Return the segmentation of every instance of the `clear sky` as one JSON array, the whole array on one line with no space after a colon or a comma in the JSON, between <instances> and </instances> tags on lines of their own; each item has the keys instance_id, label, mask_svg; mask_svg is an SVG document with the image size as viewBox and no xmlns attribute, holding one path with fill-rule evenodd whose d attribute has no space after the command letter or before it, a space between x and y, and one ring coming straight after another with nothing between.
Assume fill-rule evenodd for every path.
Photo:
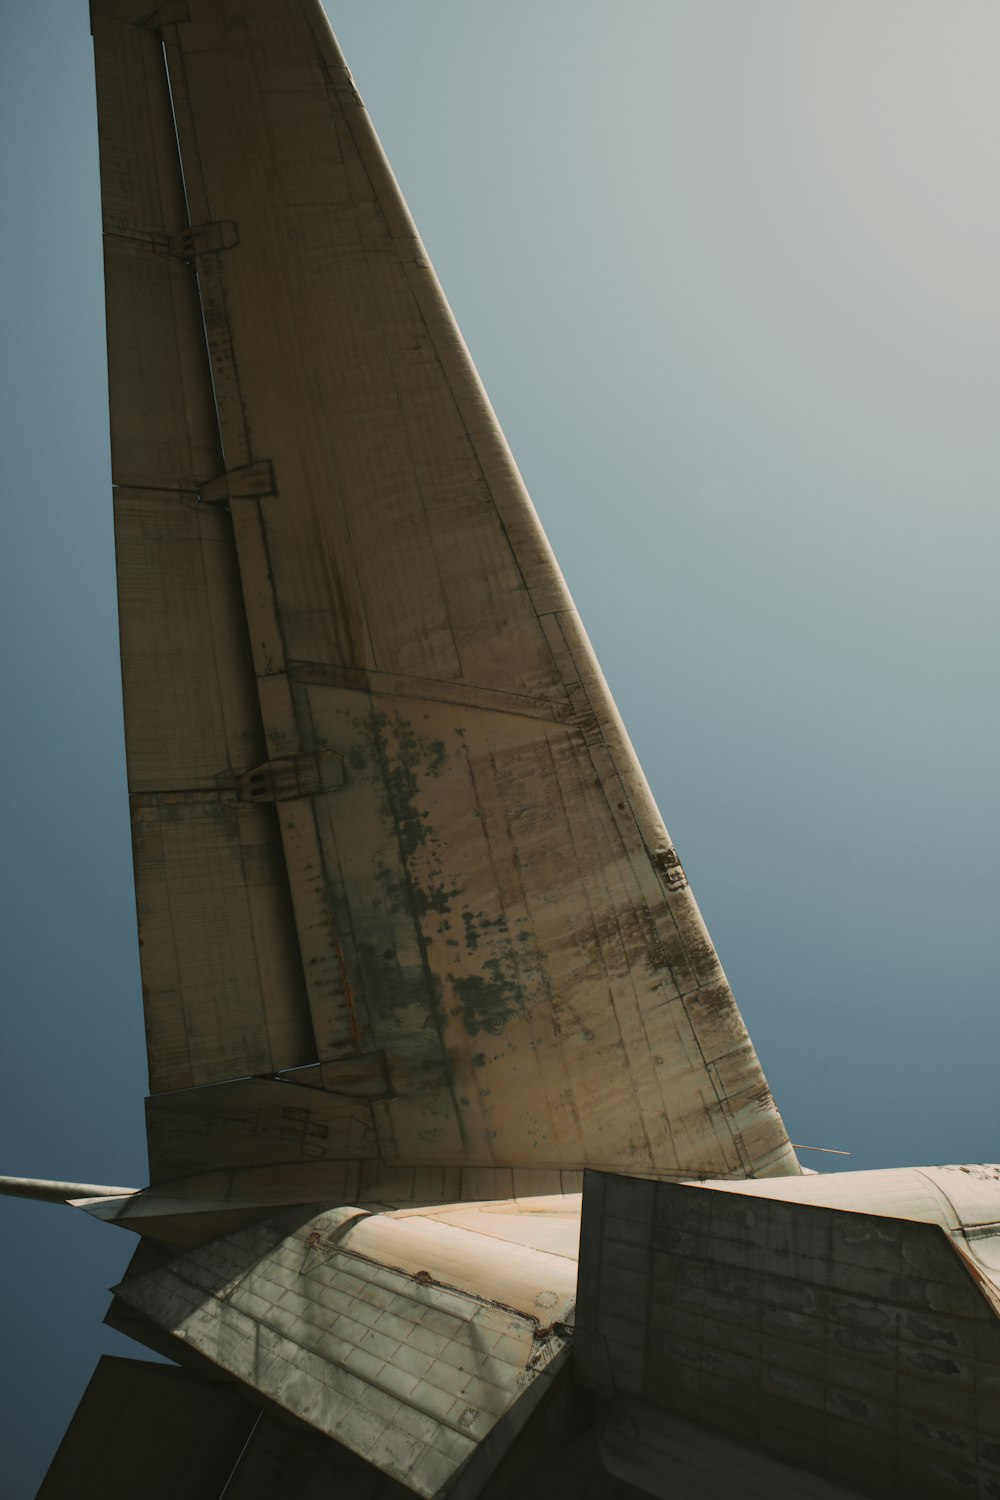
<instances>
[{"instance_id":1,"label":"clear sky","mask_svg":"<svg viewBox=\"0 0 1000 1500\"><path fill-rule=\"evenodd\" d=\"M1000 357L1000 10L994 0L469 0L328 0L332 19L557 552L715 939L794 1141L850 1150L853 1167L998 1159L998 1124L996 676ZM85 0L7 0L0 10L5 275L0 287L4 428L0 614L3 624L2 1171L142 1184L144 1067L117 671L92 68ZM102 1348L142 1354L100 1328L107 1293L131 1253L132 1237L53 1206L0 1202L5 1362L0 1500L31 1496Z\"/></svg>"}]
</instances>

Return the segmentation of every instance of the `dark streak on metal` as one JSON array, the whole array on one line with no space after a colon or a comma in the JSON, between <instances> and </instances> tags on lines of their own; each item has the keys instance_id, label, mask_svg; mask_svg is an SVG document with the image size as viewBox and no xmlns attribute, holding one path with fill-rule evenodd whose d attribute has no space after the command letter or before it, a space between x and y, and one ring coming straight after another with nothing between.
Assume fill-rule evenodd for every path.
<instances>
[{"instance_id":1,"label":"dark streak on metal","mask_svg":"<svg viewBox=\"0 0 1000 1500\"><path fill-rule=\"evenodd\" d=\"M397 898L398 905L409 912L420 957L420 995L427 1021L436 1031L440 1056L445 1063L443 1085L449 1099L451 1115L463 1147L469 1145L465 1120L456 1098L454 1079L447 1064L446 1023L442 1004L441 983L429 960L427 938L420 919L430 909L442 912L450 909L450 894L442 887L430 895L417 885L410 862L420 847L437 841L414 804L417 787L414 772L419 746L411 726L398 720L394 724L401 761L409 754L409 761L394 770L386 734L391 720L373 707L370 722L371 743L385 796L384 813L395 829L402 866L402 882L393 882L390 870L379 871L380 882ZM358 944L358 958L384 973L388 966L379 959L371 945ZM397 990L404 970L397 964L393 977ZM435 740L442 753L433 757L438 766L443 758L443 744ZM374 987L368 992L383 998L383 990ZM403 1003L411 1003L410 994Z\"/></svg>"}]
</instances>

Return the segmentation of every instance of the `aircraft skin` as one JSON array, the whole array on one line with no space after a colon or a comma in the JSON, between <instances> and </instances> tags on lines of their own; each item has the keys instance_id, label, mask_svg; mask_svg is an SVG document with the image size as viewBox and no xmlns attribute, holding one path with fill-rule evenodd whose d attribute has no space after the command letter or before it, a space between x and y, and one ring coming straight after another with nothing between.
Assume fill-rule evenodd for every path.
<instances>
[{"instance_id":1,"label":"aircraft skin","mask_svg":"<svg viewBox=\"0 0 1000 1500\"><path fill-rule=\"evenodd\" d=\"M150 9L130 0L94 0L123 684L151 1094L146 1106L151 1185L140 1193L37 1183L22 1190L68 1200L142 1235L108 1321L182 1364L184 1373L103 1361L41 1494L128 1493L139 1463L167 1493L312 1494L340 1482L359 1494L483 1495L551 1485L555 1465L588 1494L923 1493L922 1483L990 1488L996 1306L989 1239L999 1220L996 1174L982 1168L972 1195L942 1191L921 1215L908 1177L826 1201L800 1169L693 897L502 436L319 4L308 0L197 0ZM817 1287L808 1313L836 1330L847 1306L901 1326L892 1377L912 1354L919 1390L892 1399L925 1414L886 1443L882 1407L846 1410L861 1460L843 1464L843 1433L791 1448L761 1407L780 1357L760 1348L775 1299L744 1287L757 1357L732 1382L753 1400L738 1422L707 1375L738 1355L706 1336L708 1295L728 1300L720 1241L757 1275ZM685 1213L698 1219L701 1347L675 1289ZM948 1370L923 1365L942 1340L968 1356L955 1373L978 1393L975 1417L956 1422ZM892 1268L865 1259L884 1216L931 1226L900 1242ZM805 1395L793 1337L787 1411L826 1409L828 1360ZM845 1214L865 1221L861 1262L839 1244ZM905 1466L925 1415L937 1421L917 1474ZM738 1210L732 1235L712 1229L727 1185ZM807 1253L817 1213L830 1228L821 1253ZM695 1350L670 1362L646 1335L661 1325L665 1348ZM745 1210L749 1189L781 1208ZM167 1449L150 1465L150 1442L167 1431Z\"/></svg>"},{"instance_id":2,"label":"aircraft skin","mask_svg":"<svg viewBox=\"0 0 1000 1500\"><path fill-rule=\"evenodd\" d=\"M126 726L151 1091L158 1095L278 1073L352 1097L370 1145L335 1157L399 1168L572 1171L602 1165L678 1176L798 1171L721 967L508 450L319 5L248 6L238 27L224 6L193 7L186 22L134 25L147 12L129 4L94 9L106 249L113 464ZM165 1175L203 1167L193 1143ZM155 1102L149 1121L156 1156L162 1132Z\"/></svg>"}]
</instances>

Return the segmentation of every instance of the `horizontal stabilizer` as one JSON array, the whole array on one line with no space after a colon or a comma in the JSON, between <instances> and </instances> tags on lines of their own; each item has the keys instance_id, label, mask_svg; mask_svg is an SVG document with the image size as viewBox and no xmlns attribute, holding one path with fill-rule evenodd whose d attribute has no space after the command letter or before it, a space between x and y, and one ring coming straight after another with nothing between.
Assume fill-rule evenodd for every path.
<instances>
[{"instance_id":1,"label":"horizontal stabilizer","mask_svg":"<svg viewBox=\"0 0 1000 1500\"><path fill-rule=\"evenodd\" d=\"M190 1251L117 1287L117 1297L240 1383L252 1400L269 1402L326 1435L421 1496L476 1494L565 1363L575 1296L579 1200L557 1198L548 1203L464 1204L377 1214L356 1208L294 1210Z\"/></svg>"}]
</instances>

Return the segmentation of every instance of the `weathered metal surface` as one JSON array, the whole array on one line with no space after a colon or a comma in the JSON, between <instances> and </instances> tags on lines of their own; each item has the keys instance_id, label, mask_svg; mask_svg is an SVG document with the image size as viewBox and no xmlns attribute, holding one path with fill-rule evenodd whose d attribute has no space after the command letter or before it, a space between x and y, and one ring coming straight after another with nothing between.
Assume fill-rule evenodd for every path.
<instances>
[{"instance_id":1,"label":"weathered metal surface","mask_svg":"<svg viewBox=\"0 0 1000 1500\"><path fill-rule=\"evenodd\" d=\"M564 1358L576 1284L576 1256L507 1240L499 1257L496 1237L420 1211L378 1214L344 1206L322 1212L297 1211L240 1231L122 1283L117 1297L246 1386L347 1447L419 1495L475 1493L528 1417ZM523 1210L525 1220L538 1224L547 1216L538 1201ZM557 1217L572 1213L573 1205L553 1204ZM468 1216L469 1210L454 1204L451 1213Z\"/></svg>"},{"instance_id":2,"label":"weathered metal surface","mask_svg":"<svg viewBox=\"0 0 1000 1500\"><path fill-rule=\"evenodd\" d=\"M361 1161L378 1155L369 1103L275 1079L244 1079L235 1082L157 1096L147 1100L146 1118L152 1182L188 1177L201 1172L349 1160Z\"/></svg>"},{"instance_id":3,"label":"weathered metal surface","mask_svg":"<svg viewBox=\"0 0 1000 1500\"><path fill-rule=\"evenodd\" d=\"M993 1301L1000 1315L1000 1164L966 1164L829 1174L796 1181L789 1192L785 1183L733 1185L735 1191L766 1197L936 1224L947 1231L957 1252L969 1262L985 1295ZM716 1184L705 1182L704 1187L713 1188Z\"/></svg>"},{"instance_id":4,"label":"weathered metal surface","mask_svg":"<svg viewBox=\"0 0 1000 1500\"><path fill-rule=\"evenodd\" d=\"M579 1380L608 1399L633 1398L663 1414L717 1434L866 1495L936 1500L953 1495L1000 1496L1000 1322L994 1289L971 1257L958 1224L943 1225L950 1212L936 1182L950 1173L973 1185L974 1214L995 1210L1000 1190L993 1168L855 1174L799 1179L796 1192L745 1193L742 1186L656 1184L593 1174L585 1187L574 1367ZM650 1418L647 1448L669 1440L671 1424ZM859 1207L847 1208L854 1176ZM656 1468L649 1453L636 1461ZM731 1493L707 1486L705 1495Z\"/></svg>"},{"instance_id":5,"label":"weathered metal surface","mask_svg":"<svg viewBox=\"0 0 1000 1500\"><path fill-rule=\"evenodd\" d=\"M192 0L186 13L151 13L137 0L94 0L108 232L109 344L120 516L125 682L151 1067L155 1092L382 1052L389 1087L371 1109L385 1166L607 1168L676 1176L797 1173L798 1167L714 951L515 466L317 0Z\"/></svg>"},{"instance_id":6,"label":"weathered metal surface","mask_svg":"<svg viewBox=\"0 0 1000 1500\"><path fill-rule=\"evenodd\" d=\"M90 1492L107 1500L134 1500L139 1477L143 1494L158 1500L225 1496L225 1500L407 1500L414 1492L316 1430L256 1406L219 1381L194 1373L105 1357L102 1361L40 1493L44 1500L76 1500ZM549 1500L553 1493L572 1495L575 1500L632 1500L646 1493L607 1473L600 1461L594 1427L580 1431L568 1398L564 1373L556 1378L508 1452L480 1491L485 1500ZM457 1500L469 1494L463 1474Z\"/></svg>"},{"instance_id":7,"label":"weathered metal surface","mask_svg":"<svg viewBox=\"0 0 1000 1500\"><path fill-rule=\"evenodd\" d=\"M139 915L143 941L143 979L153 1089L177 1088L251 1071L274 1071L315 1057L298 953L294 942L274 811L232 808L215 790L219 770L248 770L268 757L254 684L232 528L227 515L198 501L198 492L224 470L196 275L166 251L168 238L189 226L160 38L154 31L113 19L114 8L94 6L92 20L98 81L113 463L123 677Z\"/></svg>"}]
</instances>

